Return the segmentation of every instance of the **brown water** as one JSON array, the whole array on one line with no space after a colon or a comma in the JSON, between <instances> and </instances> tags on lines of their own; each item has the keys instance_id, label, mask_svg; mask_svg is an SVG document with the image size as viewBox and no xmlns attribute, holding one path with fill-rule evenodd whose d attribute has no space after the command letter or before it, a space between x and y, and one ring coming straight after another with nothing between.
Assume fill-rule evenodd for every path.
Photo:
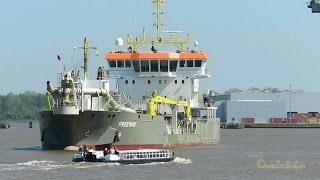
<instances>
[{"instance_id":1,"label":"brown water","mask_svg":"<svg viewBox=\"0 0 320 180\"><path fill-rule=\"evenodd\" d=\"M73 152L61 151L47 151L41 150L38 124L34 124L33 128L29 129L27 123L14 124L8 129L0 129L0 179L115 179L137 179L141 180L158 179L320 179L320 150L319 129L251 129L229 130L221 130L221 143L217 145L204 147L175 149L175 153L177 157L173 162L165 163L154 163L142 165L127 165L100 163L75 163L71 161Z\"/></svg>"}]
</instances>

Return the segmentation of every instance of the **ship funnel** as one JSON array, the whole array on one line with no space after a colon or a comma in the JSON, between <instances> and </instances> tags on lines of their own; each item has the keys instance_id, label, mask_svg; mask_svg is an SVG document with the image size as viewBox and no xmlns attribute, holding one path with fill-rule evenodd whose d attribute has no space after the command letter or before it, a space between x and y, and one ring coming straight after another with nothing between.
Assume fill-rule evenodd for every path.
<instances>
[{"instance_id":1,"label":"ship funnel","mask_svg":"<svg viewBox=\"0 0 320 180\"><path fill-rule=\"evenodd\" d=\"M51 93L52 93L54 89L50 82L51 81L47 81L47 91Z\"/></svg>"}]
</instances>

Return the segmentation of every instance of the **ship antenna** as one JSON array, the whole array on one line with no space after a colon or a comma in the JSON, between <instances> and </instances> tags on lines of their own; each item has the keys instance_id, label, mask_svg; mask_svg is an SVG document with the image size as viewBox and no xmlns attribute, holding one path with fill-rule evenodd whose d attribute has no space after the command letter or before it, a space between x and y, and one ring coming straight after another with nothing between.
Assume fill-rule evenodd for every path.
<instances>
[{"instance_id":1,"label":"ship antenna","mask_svg":"<svg viewBox=\"0 0 320 180\"><path fill-rule=\"evenodd\" d=\"M156 22L152 25L156 26L156 38L146 38L145 33L145 28L143 28L143 36L138 38L138 37L132 39L128 33L127 38L127 42L130 46L131 44L132 52L133 52L137 51L138 47L139 47L146 44L154 45L155 44L166 44L173 45L177 46L177 47L179 51L183 51L184 49L184 44L188 44L190 40L189 34L186 35L188 36L184 39L178 39L173 36L177 33L179 33L182 31L162 31L165 33L169 33L171 37L167 38L161 37L161 26L163 25L161 22L161 15L163 15L163 12L161 11L161 7L164 2L164 0L153 0L153 3L156 3L156 12L152 13L157 16L156 17Z\"/></svg>"},{"instance_id":2,"label":"ship antenna","mask_svg":"<svg viewBox=\"0 0 320 180\"><path fill-rule=\"evenodd\" d=\"M89 49L93 49L97 50L97 46L94 46L90 47L88 42L86 37L85 39L84 37L84 43L83 47L74 47L74 49L83 49L84 53L84 67L83 65L84 73L84 78L85 80L88 79L88 73L89 75L88 70L88 51Z\"/></svg>"},{"instance_id":3,"label":"ship antenna","mask_svg":"<svg viewBox=\"0 0 320 180\"><path fill-rule=\"evenodd\" d=\"M161 30L160 30L161 28L160 27L164 24L161 24L161 15L163 15L163 12L161 10L162 3L164 3L164 1L162 0L157 0L153 1L154 4L155 2L157 7L156 12L156 23L155 25L157 29L157 40L159 41L161 37Z\"/></svg>"}]
</instances>

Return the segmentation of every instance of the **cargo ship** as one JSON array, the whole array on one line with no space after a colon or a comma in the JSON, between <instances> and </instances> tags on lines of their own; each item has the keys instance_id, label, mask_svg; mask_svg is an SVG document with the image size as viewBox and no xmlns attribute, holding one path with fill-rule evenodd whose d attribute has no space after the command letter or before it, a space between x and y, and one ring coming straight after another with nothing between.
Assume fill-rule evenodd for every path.
<instances>
[{"instance_id":1,"label":"cargo ship","mask_svg":"<svg viewBox=\"0 0 320 180\"><path fill-rule=\"evenodd\" d=\"M156 10L155 37L147 37L144 27L142 36L133 38L128 34L127 39L127 47L123 50L124 42L122 38L116 38L117 51L106 53L105 58L108 68L99 67L96 78L90 80L88 70L88 54L91 49L96 49L96 47L91 47L85 38L83 47L77 47L84 50L84 62L82 67L83 73L75 68L69 70L65 69L58 75L59 81L57 87L53 87L49 80L47 83L48 110L38 112L42 149L63 149L69 146L79 146L84 144L97 150L114 147L120 150L149 149L157 149L183 147L210 145L218 143L220 139L220 128L219 121L216 117L216 107L200 92L200 79L211 77L211 72L206 67L208 60L208 53L198 50L198 42L194 41L194 50L185 50L185 45L189 44L190 39L189 35L182 39L175 37L182 31L161 31L162 0L155 0ZM160 46L170 47L172 51L159 51ZM142 51L143 46L151 49L149 51Z\"/></svg>"}]
</instances>

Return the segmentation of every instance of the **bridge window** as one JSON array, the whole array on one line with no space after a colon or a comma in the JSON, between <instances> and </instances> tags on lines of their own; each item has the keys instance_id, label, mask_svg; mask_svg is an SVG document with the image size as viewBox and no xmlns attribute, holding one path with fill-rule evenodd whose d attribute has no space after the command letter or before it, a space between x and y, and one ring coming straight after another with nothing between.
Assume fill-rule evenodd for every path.
<instances>
[{"instance_id":1,"label":"bridge window","mask_svg":"<svg viewBox=\"0 0 320 180\"><path fill-rule=\"evenodd\" d=\"M202 63L202 60L195 60L195 67L201 67Z\"/></svg>"},{"instance_id":2,"label":"bridge window","mask_svg":"<svg viewBox=\"0 0 320 180\"><path fill-rule=\"evenodd\" d=\"M132 80L132 84L135 84L135 80Z\"/></svg>"},{"instance_id":3,"label":"bridge window","mask_svg":"<svg viewBox=\"0 0 320 180\"><path fill-rule=\"evenodd\" d=\"M164 84L167 84L167 80L164 80Z\"/></svg>"},{"instance_id":4,"label":"bridge window","mask_svg":"<svg viewBox=\"0 0 320 180\"><path fill-rule=\"evenodd\" d=\"M116 61L109 61L109 66L112 67L116 67Z\"/></svg>"},{"instance_id":5,"label":"bridge window","mask_svg":"<svg viewBox=\"0 0 320 180\"><path fill-rule=\"evenodd\" d=\"M159 84L162 84L162 80L159 80Z\"/></svg>"},{"instance_id":6,"label":"bridge window","mask_svg":"<svg viewBox=\"0 0 320 180\"><path fill-rule=\"evenodd\" d=\"M158 60L152 60L150 61L151 65L151 72L159 72Z\"/></svg>"},{"instance_id":7,"label":"bridge window","mask_svg":"<svg viewBox=\"0 0 320 180\"><path fill-rule=\"evenodd\" d=\"M124 67L124 61L117 61L117 67Z\"/></svg>"},{"instance_id":8,"label":"bridge window","mask_svg":"<svg viewBox=\"0 0 320 180\"><path fill-rule=\"evenodd\" d=\"M147 60L142 60L141 63L141 72L149 72L149 61Z\"/></svg>"},{"instance_id":9,"label":"bridge window","mask_svg":"<svg viewBox=\"0 0 320 180\"><path fill-rule=\"evenodd\" d=\"M131 67L131 61L125 61L125 67Z\"/></svg>"},{"instance_id":10,"label":"bridge window","mask_svg":"<svg viewBox=\"0 0 320 180\"><path fill-rule=\"evenodd\" d=\"M174 61L170 61L170 72L175 72L177 67L178 61L176 60Z\"/></svg>"},{"instance_id":11,"label":"bridge window","mask_svg":"<svg viewBox=\"0 0 320 180\"><path fill-rule=\"evenodd\" d=\"M140 68L139 61L132 61L133 63L133 65L135 72L140 72Z\"/></svg>"},{"instance_id":12,"label":"bridge window","mask_svg":"<svg viewBox=\"0 0 320 180\"><path fill-rule=\"evenodd\" d=\"M187 60L187 67L194 67L193 64L193 60Z\"/></svg>"},{"instance_id":13,"label":"bridge window","mask_svg":"<svg viewBox=\"0 0 320 180\"><path fill-rule=\"evenodd\" d=\"M179 61L180 65L178 66L182 67L185 67L185 60L181 60Z\"/></svg>"},{"instance_id":14,"label":"bridge window","mask_svg":"<svg viewBox=\"0 0 320 180\"><path fill-rule=\"evenodd\" d=\"M125 84L128 84L128 80L125 80Z\"/></svg>"},{"instance_id":15,"label":"bridge window","mask_svg":"<svg viewBox=\"0 0 320 180\"><path fill-rule=\"evenodd\" d=\"M168 72L168 61L166 60L160 60L160 72Z\"/></svg>"}]
</instances>

